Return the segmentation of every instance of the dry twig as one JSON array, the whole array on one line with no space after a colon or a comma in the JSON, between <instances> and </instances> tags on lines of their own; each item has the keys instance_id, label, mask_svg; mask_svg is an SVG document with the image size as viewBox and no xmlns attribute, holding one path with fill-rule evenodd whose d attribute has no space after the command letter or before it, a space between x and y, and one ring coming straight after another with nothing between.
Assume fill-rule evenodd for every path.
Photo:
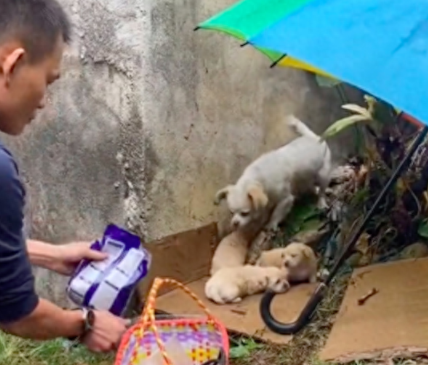
<instances>
[{"instance_id":1,"label":"dry twig","mask_svg":"<svg viewBox=\"0 0 428 365\"><path fill-rule=\"evenodd\" d=\"M379 291L378 289L374 288L371 291L362 297L358 299L358 305L364 305L367 300L378 293Z\"/></svg>"}]
</instances>

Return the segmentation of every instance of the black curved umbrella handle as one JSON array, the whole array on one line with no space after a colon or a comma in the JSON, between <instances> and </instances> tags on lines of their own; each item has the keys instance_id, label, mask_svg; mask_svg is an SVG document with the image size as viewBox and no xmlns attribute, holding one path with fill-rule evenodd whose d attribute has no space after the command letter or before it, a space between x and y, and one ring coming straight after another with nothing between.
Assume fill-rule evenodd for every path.
<instances>
[{"instance_id":1,"label":"black curved umbrella handle","mask_svg":"<svg viewBox=\"0 0 428 365\"><path fill-rule=\"evenodd\" d=\"M327 287L325 283L320 283L306 304L296 321L291 323L283 323L274 318L271 312L271 302L277 294L271 291L267 291L262 298L260 304L260 312L262 319L269 329L274 332L283 335L289 335L294 334L302 329L310 320L317 306L324 296Z\"/></svg>"}]
</instances>

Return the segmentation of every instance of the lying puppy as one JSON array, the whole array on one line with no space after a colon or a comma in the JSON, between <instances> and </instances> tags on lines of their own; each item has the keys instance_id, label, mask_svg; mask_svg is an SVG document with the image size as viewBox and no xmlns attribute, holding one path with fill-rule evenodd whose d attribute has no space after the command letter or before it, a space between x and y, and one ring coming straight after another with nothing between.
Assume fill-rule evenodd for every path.
<instances>
[{"instance_id":1,"label":"lying puppy","mask_svg":"<svg viewBox=\"0 0 428 365\"><path fill-rule=\"evenodd\" d=\"M284 256L285 248L275 248L270 250L262 251L259 257L256 262L257 267L258 266L265 267L272 267L283 268L284 266Z\"/></svg>"},{"instance_id":2,"label":"lying puppy","mask_svg":"<svg viewBox=\"0 0 428 365\"><path fill-rule=\"evenodd\" d=\"M258 233L255 227L245 227L234 231L233 231L221 240L214 253L211 265L210 275L213 275L220 269L228 267L232 267L243 266L245 263L249 247L252 241Z\"/></svg>"},{"instance_id":3,"label":"lying puppy","mask_svg":"<svg viewBox=\"0 0 428 365\"><path fill-rule=\"evenodd\" d=\"M290 211L294 203L296 195L315 192L318 187L319 203L320 207L325 207L325 190L329 184L331 165L331 155L328 145L324 142L302 122L292 115L287 123L301 136L286 145L262 155L247 167L235 185L228 185L216 193L214 203L218 204L226 197L229 210L233 216L231 220L232 226L236 228L248 225L255 221L260 221L265 215L269 216L266 228L270 230L276 230L279 225Z\"/></svg>"},{"instance_id":4,"label":"lying puppy","mask_svg":"<svg viewBox=\"0 0 428 365\"><path fill-rule=\"evenodd\" d=\"M236 303L241 301L244 297L262 292L268 289L272 290L277 293L282 293L287 291L290 286L286 278L287 274L286 270L273 267L261 267L249 265L238 267L219 269L207 282L205 286L205 294L207 298L218 304Z\"/></svg>"},{"instance_id":5,"label":"lying puppy","mask_svg":"<svg viewBox=\"0 0 428 365\"><path fill-rule=\"evenodd\" d=\"M266 267L274 266L278 268L286 268L288 273L287 279L291 283L307 281L314 284L317 280L317 273L318 263L314 251L308 246L302 243L294 242L283 248L278 248L263 252L257 262L257 266Z\"/></svg>"}]
</instances>

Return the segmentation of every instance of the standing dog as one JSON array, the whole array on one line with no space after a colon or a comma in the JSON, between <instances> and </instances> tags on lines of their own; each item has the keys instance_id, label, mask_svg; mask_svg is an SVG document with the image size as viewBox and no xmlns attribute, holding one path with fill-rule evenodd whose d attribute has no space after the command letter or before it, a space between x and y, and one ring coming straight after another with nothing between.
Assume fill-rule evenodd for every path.
<instances>
[{"instance_id":1,"label":"standing dog","mask_svg":"<svg viewBox=\"0 0 428 365\"><path fill-rule=\"evenodd\" d=\"M315 193L318 187L319 205L322 209L326 206L325 195L325 190L329 184L331 167L331 153L327 144L323 141L302 122L294 116L290 116L288 123L300 136L286 145L262 155L247 167L235 185L228 185L216 193L214 203L218 204L226 197L229 210L232 214L231 225L236 228L245 226L255 221L259 221L271 211L266 228L275 231L292 208L296 196L306 193Z\"/></svg>"}]
</instances>

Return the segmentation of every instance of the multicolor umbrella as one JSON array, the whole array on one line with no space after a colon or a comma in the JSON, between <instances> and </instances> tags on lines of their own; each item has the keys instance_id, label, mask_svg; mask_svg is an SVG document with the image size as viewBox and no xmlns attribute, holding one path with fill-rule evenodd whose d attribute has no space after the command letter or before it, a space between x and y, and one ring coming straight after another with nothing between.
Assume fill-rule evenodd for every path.
<instances>
[{"instance_id":1,"label":"multicolor umbrella","mask_svg":"<svg viewBox=\"0 0 428 365\"><path fill-rule=\"evenodd\" d=\"M223 12L200 24L199 28L222 31L252 45L268 56L273 62L285 66L293 66L323 75L331 75L382 99L428 125L428 109L424 105L425 88L428 84L428 0L422 0L277 0L243 0Z\"/></svg>"},{"instance_id":2,"label":"multicolor umbrella","mask_svg":"<svg viewBox=\"0 0 428 365\"><path fill-rule=\"evenodd\" d=\"M292 0L288 1L280 0L273 0L269 1L263 0L245 0L239 2L222 12L199 24L195 29L203 29L219 31L225 33L242 41L244 45L248 44L248 40L253 36L258 34L267 27L280 19L284 16L308 2L308 0ZM327 73L309 64L278 52L262 47L255 47L268 57L272 62L272 67L276 65L287 67L292 67L315 73L323 76L332 77Z\"/></svg>"}]
</instances>

